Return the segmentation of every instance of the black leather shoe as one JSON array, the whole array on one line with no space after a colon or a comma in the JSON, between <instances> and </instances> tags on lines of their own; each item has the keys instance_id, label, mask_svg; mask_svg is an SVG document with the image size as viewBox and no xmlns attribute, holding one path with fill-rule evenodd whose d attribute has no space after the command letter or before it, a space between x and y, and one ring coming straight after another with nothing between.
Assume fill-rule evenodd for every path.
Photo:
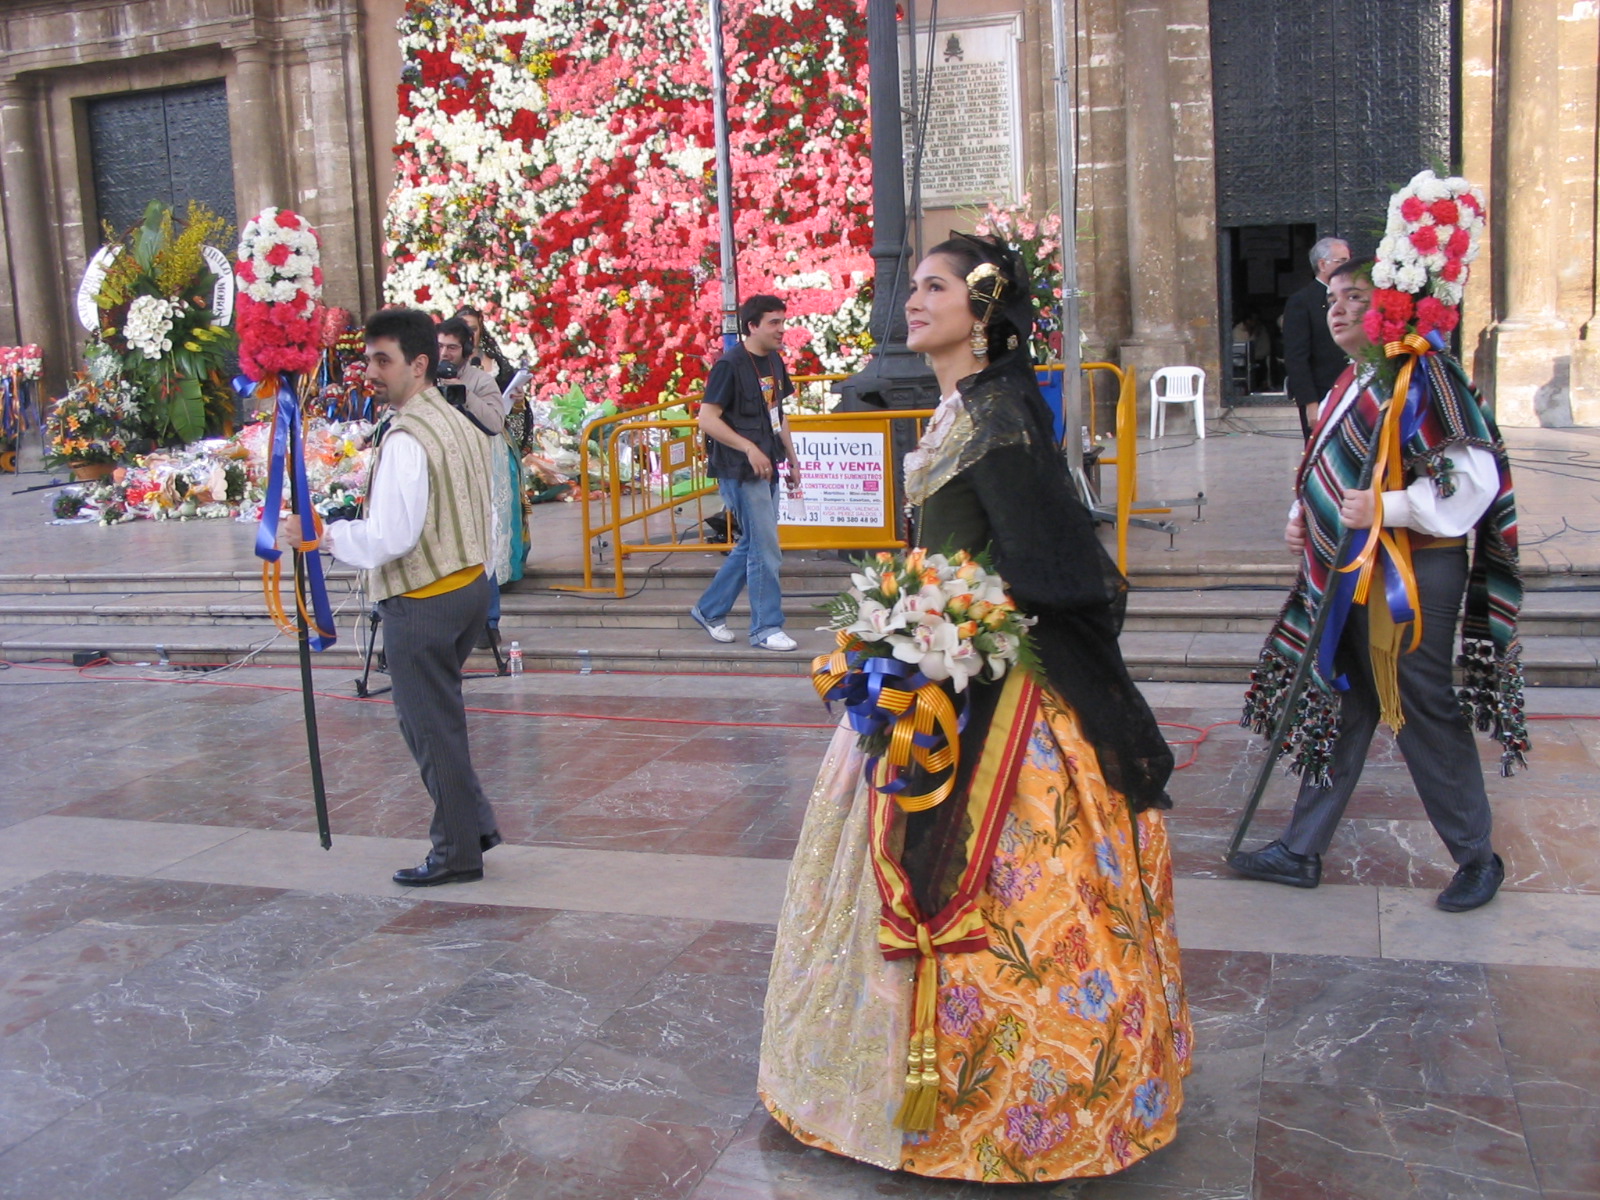
<instances>
[{"instance_id":1,"label":"black leather shoe","mask_svg":"<svg viewBox=\"0 0 1600 1200\"><path fill-rule=\"evenodd\" d=\"M1498 854L1492 854L1489 860L1470 863L1460 866L1451 882L1437 897L1436 904L1440 909L1450 912L1463 912L1482 906L1494 898L1504 879L1504 862Z\"/></svg>"},{"instance_id":2,"label":"black leather shoe","mask_svg":"<svg viewBox=\"0 0 1600 1200\"><path fill-rule=\"evenodd\" d=\"M451 883L461 883L481 881L484 873L482 868L452 870L430 857L417 867L400 869L392 875L394 882L404 887L428 887Z\"/></svg>"},{"instance_id":3,"label":"black leather shoe","mask_svg":"<svg viewBox=\"0 0 1600 1200\"><path fill-rule=\"evenodd\" d=\"M1298 854L1288 849L1281 841L1275 840L1259 850L1251 852L1237 852L1229 856L1227 863L1237 874L1248 878L1308 889L1317 887L1320 881L1320 856Z\"/></svg>"},{"instance_id":4,"label":"black leather shoe","mask_svg":"<svg viewBox=\"0 0 1600 1200\"><path fill-rule=\"evenodd\" d=\"M497 830L480 836L480 848L482 852L486 852L502 844L503 838Z\"/></svg>"}]
</instances>

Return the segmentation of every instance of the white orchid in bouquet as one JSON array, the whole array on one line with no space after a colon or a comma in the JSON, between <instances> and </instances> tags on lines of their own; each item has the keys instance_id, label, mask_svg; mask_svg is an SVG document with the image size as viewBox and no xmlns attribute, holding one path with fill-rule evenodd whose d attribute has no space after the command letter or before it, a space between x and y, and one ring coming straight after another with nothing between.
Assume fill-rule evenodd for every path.
<instances>
[{"instance_id":1,"label":"white orchid in bouquet","mask_svg":"<svg viewBox=\"0 0 1600 1200\"><path fill-rule=\"evenodd\" d=\"M991 570L985 557L958 551L946 556L917 548L898 554L885 551L857 561L851 588L827 604L831 629L849 636L849 649L870 656L892 657L913 666L929 681L948 682L956 692L964 691L972 680L997 681L1012 667L1037 668L1028 632L1036 620L1017 611L1000 576Z\"/></svg>"}]
</instances>

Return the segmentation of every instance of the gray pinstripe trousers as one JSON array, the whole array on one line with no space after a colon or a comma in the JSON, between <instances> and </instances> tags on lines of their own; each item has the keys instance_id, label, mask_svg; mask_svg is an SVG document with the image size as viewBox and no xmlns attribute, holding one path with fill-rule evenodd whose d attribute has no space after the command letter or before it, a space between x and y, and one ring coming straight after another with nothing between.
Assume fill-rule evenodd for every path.
<instances>
[{"instance_id":1,"label":"gray pinstripe trousers","mask_svg":"<svg viewBox=\"0 0 1600 1200\"><path fill-rule=\"evenodd\" d=\"M1491 814L1475 741L1451 687L1456 630L1468 569L1466 548L1421 549L1412 555L1424 619L1422 643L1415 652L1400 656L1398 678L1405 721L1396 741L1430 821L1458 865L1487 858L1491 852ZM1366 608L1354 606L1336 657L1337 667L1346 673L1351 687L1341 695L1339 732L1328 788L1302 784L1283 843L1297 854L1325 853L1359 779L1379 717L1379 705L1367 649L1368 629Z\"/></svg>"},{"instance_id":2,"label":"gray pinstripe trousers","mask_svg":"<svg viewBox=\"0 0 1600 1200\"><path fill-rule=\"evenodd\" d=\"M486 619L490 585L482 574L470 585L427 599L396 596L378 602L384 635L384 649L400 728L435 806L431 826L432 858L453 870L474 869L483 865L479 838L497 829L495 816L470 760L467 725L461 684L462 670Z\"/></svg>"}]
</instances>

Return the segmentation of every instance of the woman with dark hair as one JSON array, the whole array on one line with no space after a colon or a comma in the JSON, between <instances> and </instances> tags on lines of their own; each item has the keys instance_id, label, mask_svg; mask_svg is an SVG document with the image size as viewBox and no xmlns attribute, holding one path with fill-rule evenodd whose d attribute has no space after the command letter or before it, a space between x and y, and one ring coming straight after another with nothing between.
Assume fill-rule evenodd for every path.
<instances>
[{"instance_id":1,"label":"woman with dark hair","mask_svg":"<svg viewBox=\"0 0 1600 1200\"><path fill-rule=\"evenodd\" d=\"M1023 266L1011 251L986 239L957 236L933 249L916 271L906 307L909 347L927 356L943 396L905 470L907 498L920 509L916 543L931 552L987 551L1018 609L1033 616L1039 673L970 686L953 793L928 810L902 813L872 789L854 730L842 724L823 762L791 868L766 1001L759 1089L771 1114L800 1141L892 1170L987 1182L1035 1182L1115 1173L1173 1139L1192 1042L1174 928L1170 861L1163 817L1172 756L1117 647L1127 585L1096 538L1091 516L1072 489L1027 352L1034 314ZM920 954L936 969L931 1016L913 1014ZM883 935L895 920L916 933L913 951ZM911 778L904 795L929 791L939 778Z\"/></svg>"}]
</instances>

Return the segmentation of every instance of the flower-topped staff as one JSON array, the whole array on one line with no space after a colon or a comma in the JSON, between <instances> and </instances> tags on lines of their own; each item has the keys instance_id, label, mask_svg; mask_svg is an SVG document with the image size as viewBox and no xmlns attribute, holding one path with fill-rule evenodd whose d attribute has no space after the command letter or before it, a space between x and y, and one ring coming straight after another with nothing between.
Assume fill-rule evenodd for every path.
<instances>
[{"instance_id":1,"label":"flower-topped staff","mask_svg":"<svg viewBox=\"0 0 1600 1200\"><path fill-rule=\"evenodd\" d=\"M314 548L318 533L307 480L302 440L301 393L312 385L321 359L319 304L321 294L320 239L312 225L291 210L267 208L243 228L235 273L240 284L237 319L242 377L235 382L240 394L276 402L274 433L265 498L256 540L256 555L263 560L263 583L270 610L285 633L297 630L278 602L282 555L276 544L285 474L291 474L290 507L301 523L302 540ZM335 644L336 632L318 555L295 553L297 603L303 631L309 625L309 646L320 651ZM298 585L302 564L312 599L312 613L306 611L302 589Z\"/></svg>"},{"instance_id":2,"label":"flower-topped staff","mask_svg":"<svg viewBox=\"0 0 1600 1200\"><path fill-rule=\"evenodd\" d=\"M1446 349L1445 335L1456 328L1468 266L1477 256L1485 218L1482 196L1464 178L1439 179L1432 170L1424 170L1391 197L1386 228L1372 270L1373 293L1362 325L1381 357L1380 372L1393 383L1392 397L1381 424L1372 478L1378 489L1371 526L1353 560L1338 570L1357 573L1354 602L1366 603L1375 569L1385 562L1390 588L1403 591L1405 602L1391 606L1397 627L1409 628L1411 649L1421 644L1422 622L1405 529L1384 527L1382 492L1404 489L1402 444L1420 420L1425 401L1423 377L1414 377L1421 356Z\"/></svg>"},{"instance_id":3,"label":"flower-topped staff","mask_svg":"<svg viewBox=\"0 0 1600 1200\"><path fill-rule=\"evenodd\" d=\"M267 208L243 227L235 273L240 285L237 318L242 376L234 382L240 395L275 401L273 439L255 552L263 561L263 587L269 609L282 630L298 634L308 745L321 845L331 845L310 679L309 649L324 650L336 643L336 630L317 547L320 528L312 503L304 453L302 398L313 393L322 353L320 311L322 279L319 236L309 222L289 209ZM277 539L285 477L289 476L291 513L300 523L300 546L293 558L298 623L290 623L280 601L281 557ZM310 591L311 611L306 608L306 592Z\"/></svg>"}]
</instances>

